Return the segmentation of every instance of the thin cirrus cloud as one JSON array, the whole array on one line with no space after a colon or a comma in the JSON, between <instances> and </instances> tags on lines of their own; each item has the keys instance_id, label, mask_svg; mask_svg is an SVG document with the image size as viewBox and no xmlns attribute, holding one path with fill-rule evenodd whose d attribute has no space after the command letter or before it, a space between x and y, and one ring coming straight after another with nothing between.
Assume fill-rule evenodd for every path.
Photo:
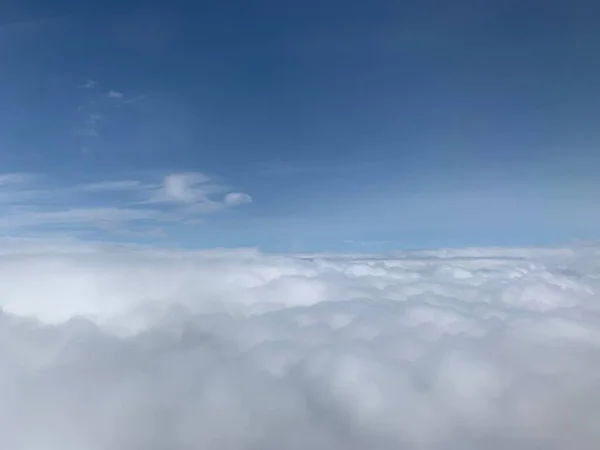
<instances>
[{"instance_id":1,"label":"thin cirrus cloud","mask_svg":"<svg viewBox=\"0 0 600 450\"><path fill-rule=\"evenodd\" d=\"M125 180L121 181L106 181L100 182L90 183L80 186L80 189L91 192L99 192L127 190L131 190L139 188L143 186L141 182L137 180Z\"/></svg>"},{"instance_id":2,"label":"thin cirrus cloud","mask_svg":"<svg viewBox=\"0 0 600 450\"><path fill-rule=\"evenodd\" d=\"M169 224L197 224L202 222L205 215L251 203L252 198L247 194L233 191L227 186L214 182L211 177L201 173L169 174L154 182L135 180L109 180L71 186L53 186L48 181L41 187L40 178L24 174L0 174L0 204L11 204L0 215L0 228L9 231L43 230L48 227L83 231L100 230L121 235L134 231L144 233L152 230L152 235L164 234L160 228Z\"/></svg>"},{"instance_id":3,"label":"thin cirrus cloud","mask_svg":"<svg viewBox=\"0 0 600 450\"><path fill-rule=\"evenodd\" d=\"M102 135L102 128L111 123L110 122L111 109L116 106L120 106L137 102L146 98L145 93L128 99L123 92L112 89L102 92L98 88L98 82L94 80L89 79L78 87L85 89L77 91L80 98L80 102L77 109L80 117L80 122L75 128L75 133L81 141L82 144L81 151L88 154L92 152L89 143L92 142L97 143Z\"/></svg>"},{"instance_id":4,"label":"thin cirrus cloud","mask_svg":"<svg viewBox=\"0 0 600 450\"><path fill-rule=\"evenodd\" d=\"M40 178L32 174L22 173L11 173L9 174L0 174L0 204L16 204L27 201L31 201L36 199L40 199L49 196L46 190L32 187Z\"/></svg>"},{"instance_id":5,"label":"thin cirrus cloud","mask_svg":"<svg viewBox=\"0 0 600 450\"><path fill-rule=\"evenodd\" d=\"M13 185L17 185L26 183L34 181L37 177L35 175L26 173L10 173L6 174L0 174L0 186Z\"/></svg>"},{"instance_id":6,"label":"thin cirrus cloud","mask_svg":"<svg viewBox=\"0 0 600 450\"><path fill-rule=\"evenodd\" d=\"M90 89L94 88L97 84L96 80L88 79L80 86L81 88Z\"/></svg>"}]
</instances>

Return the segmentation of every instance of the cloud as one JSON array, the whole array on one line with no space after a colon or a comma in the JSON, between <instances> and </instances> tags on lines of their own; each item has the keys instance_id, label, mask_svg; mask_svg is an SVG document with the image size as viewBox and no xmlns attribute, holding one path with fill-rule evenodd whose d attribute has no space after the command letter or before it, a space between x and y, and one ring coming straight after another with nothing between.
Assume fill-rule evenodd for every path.
<instances>
[{"instance_id":1,"label":"cloud","mask_svg":"<svg viewBox=\"0 0 600 450\"><path fill-rule=\"evenodd\" d=\"M16 204L42 198L47 196L47 194L44 190L34 188L36 182L38 181L39 177L33 174L25 173L5 173L0 175L0 204Z\"/></svg>"},{"instance_id":2,"label":"cloud","mask_svg":"<svg viewBox=\"0 0 600 450\"><path fill-rule=\"evenodd\" d=\"M0 175L0 187L8 185L21 185L29 183L35 181L37 177L33 174L25 173L5 173Z\"/></svg>"},{"instance_id":3,"label":"cloud","mask_svg":"<svg viewBox=\"0 0 600 450\"><path fill-rule=\"evenodd\" d=\"M265 255L253 250L191 252L70 243L18 243L0 245L0 332L2 336L0 347L0 420L6 427L0 438L2 448L103 449L131 450L140 448L205 449L406 449L413 450L566 448L582 450L597 448L600 411L600 323L597 270L600 253L598 247L410 252L395 255L337 256Z\"/></svg>"},{"instance_id":4,"label":"cloud","mask_svg":"<svg viewBox=\"0 0 600 450\"><path fill-rule=\"evenodd\" d=\"M163 181L163 185L155 199L158 201L181 203L195 203L207 200L208 196L202 186L211 179L202 173L183 173L181 174L172 174L165 177Z\"/></svg>"},{"instance_id":5,"label":"cloud","mask_svg":"<svg viewBox=\"0 0 600 450\"><path fill-rule=\"evenodd\" d=\"M93 88L97 85L97 82L94 80L88 79L81 87L88 89L92 89Z\"/></svg>"},{"instance_id":6,"label":"cloud","mask_svg":"<svg viewBox=\"0 0 600 450\"><path fill-rule=\"evenodd\" d=\"M83 117L83 122L81 126L76 130L76 134L81 137L88 138L99 138L99 130L101 122L104 118L104 115L96 111L97 105L93 104L88 106L81 105L78 109L79 114Z\"/></svg>"},{"instance_id":7,"label":"cloud","mask_svg":"<svg viewBox=\"0 0 600 450\"><path fill-rule=\"evenodd\" d=\"M74 133L85 143L78 148L86 150L81 153L92 154L92 150L88 145L90 140L95 139L98 143L102 135L103 127L108 129L112 126L111 117L115 108L120 108L126 105L136 103L146 98L145 93L125 100L124 93L111 89L107 92L99 92L92 90L98 83L93 80L88 80L78 87L87 89L84 91L79 90L79 104L77 108L77 112L80 117L79 122L73 128Z\"/></svg>"},{"instance_id":8,"label":"cloud","mask_svg":"<svg viewBox=\"0 0 600 450\"><path fill-rule=\"evenodd\" d=\"M226 204L235 206L236 205L248 204L252 202L252 197L247 194L236 192L232 193L229 193L225 196L224 201Z\"/></svg>"},{"instance_id":9,"label":"cloud","mask_svg":"<svg viewBox=\"0 0 600 450\"><path fill-rule=\"evenodd\" d=\"M123 101L123 103L129 104L130 103L134 103L143 100L147 98L147 95L143 94L145 95L140 95L136 97L131 98Z\"/></svg>"},{"instance_id":10,"label":"cloud","mask_svg":"<svg viewBox=\"0 0 600 450\"><path fill-rule=\"evenodd\" d=\"M97 207L95 208L76 208L57 211L48 211L22 212L18 214L6 216L0 220L0 226L8 226L15 227L50 224L94 224L97 226L107 222L113 222L122 223L140 220L156 219L159 214L155 211L138 209L132 209Z\"/></svg>"},{"instance_id":11,"label":"cloud","mask_svg":"<svg viewBox=\"0 0 600 450\"><path fill-rule=\"evenodd\" d=\"M189 173L168 174L158 180L140 180L132 179L91 182L71 186L65 185L52 185L52 180L46 180L46 184L40 186L38 178L28 174L0 174L0 204L11 204L11 209L0 210L0 226L5 232L16 229L20 233L30 230L59 229L78 231L98 230L120 236L162 236L166 233L162 225L176 223L182 226L202 223L200 216L249 203L250 195L231 191L229 187L215 182L203 173Z\"/></svg>"},{"instance_id":12,"label":"cloud","mask_svg":"<svg viewBox=\"0 0 600 450\"><path fill-rule=\"evenodd\" d=\"M210 177L202 173L194 172L187 173L177 173L166 176L163 180L162 185L155 190L146 201L150 203L166 203L185 208L188 211L198 213L208 213L218 211L228 207L234 207L244 204L251 203L252 199L250 195L244 193L234 192L227 192L231 189L226 186L213 182ZM222 194L226 195L220 199L215 197Z\"/></svg>"},{"instance_id":13,"label":"cloud","mask_svg":"<svg viewBox=\"0 0 600 450\"><path fill-rule=\"evenodd\" d=\"M120 181L105 181L85 184L79 187L86 191L96 192L105 191L112 191L129 190L138 188L142 186L141 182L137 180L124 180Z\"/></svg>"},{"instance_id":14,"label":"cloud","mask_svg":"<svg viewBox=\"0 0 600 450\"><path fill-rule=\"evenodd\" d=\"M94 126L98 124L103 117L103 115L99 113L95 113L93 112L87 116L86 120L86 124L90 126Z\"/></svg>"}]
</instances>

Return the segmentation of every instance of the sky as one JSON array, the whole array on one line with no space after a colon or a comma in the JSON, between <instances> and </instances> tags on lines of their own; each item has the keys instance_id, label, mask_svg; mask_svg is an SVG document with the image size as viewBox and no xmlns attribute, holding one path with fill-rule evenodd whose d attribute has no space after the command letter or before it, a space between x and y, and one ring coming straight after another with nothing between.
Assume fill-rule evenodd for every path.
<instances>
[{"instance_id":1,"label":"sky","mask_svg":"<svg viewBox=\"0 0 600 450\"><path fill-rule=\"evenodd\" d=\"M231 1L20 1L0 2L0 233L4 236L65 238L137 243L184 248L255 247L270 251L378 251L391 249L499 245L541 245L599 237L598 124L600 117L600 29L596 26L600 5L592 1L424 1L406 2L338 0L296 2L291 0Z\"/></svg>"}]
</instances>

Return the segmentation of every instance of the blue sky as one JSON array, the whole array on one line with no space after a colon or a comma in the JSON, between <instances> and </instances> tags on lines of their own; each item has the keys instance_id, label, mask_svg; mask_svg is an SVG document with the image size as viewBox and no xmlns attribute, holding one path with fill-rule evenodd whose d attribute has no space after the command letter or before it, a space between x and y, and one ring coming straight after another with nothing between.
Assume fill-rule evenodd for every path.
<instances>
[{"instance_id":1,"label":"blue sky","mask_svg":"<svg viewBox=\"0 0 600 450\"><path fill-rule=\"evenodd\" d=\"M600 6L590 1L331 1L171 2L18 1L0 3L0 233L9 236L63 236L190 247L257 246L273 251L361 250L478 245L535 245L598 237L600 88L600 31L596 25Z\"/></svg>"}]
</instances>

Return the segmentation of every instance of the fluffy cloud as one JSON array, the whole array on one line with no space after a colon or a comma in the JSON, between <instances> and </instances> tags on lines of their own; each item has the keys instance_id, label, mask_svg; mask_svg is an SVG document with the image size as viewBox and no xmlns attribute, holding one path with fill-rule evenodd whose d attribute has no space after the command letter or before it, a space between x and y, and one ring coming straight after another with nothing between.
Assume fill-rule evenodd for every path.
<instances>
[{"instance_id":1,"label":"fluffy cloud","mask_svg":"<svg viewBox=\"0 0 600 450\"><path fill-rule=\"evenodd\" d=\"M218 211L228 207L233 207L249 203L253 200L248 194L237 192L228 192L230 189L226 186L213 182L209 176L196 172L192 173L177 173L168 175L164 178L162 183L157 189L153 189L152 193L147 201L151 203L165 203L185 208L185 210L197 213L208 213ZM225 194L222 198L216 197Z\"/></svg>"},{"instance_id":2,"label":"fluffy cloud","mask_svg":"<svg viewBox=\"0 0 600 450\"><path fill-rule=\"evenodd\" d=\"M474 250L401 253L393 256L265 255L253 250L192 252L86 245L17 244L0 248L0 302L5 312L0 318L0 422L4 426L0 441L3 448L44 449L287 449L522 449L542 448L587 450L598 447L600 410L600 304L598 300L600 250L592 247L528 250Z\"/></svg>"},{"instance_id":3,"label":"fluffy cloud","mask_svg":"<svg viewBox=\"0 0 600 450\"><path fill-rule=\"evenodd\" d=\"M27 173L5 173L0 175L0 186L15 185L23 185L32 182L36 179L35 175Z\"/></svg>"},{"instance_id":4,"label":"fluffy cloud","mask_svg":"<svg viewBox=\"0 0 600 450\"><path fill-rule=\"evenodd\" d=\"M158 201L162 201L180 203L195 203L208 200L208 195L203 186L209 181L209 177L200 173L184 173L182 174L172 174L164 178L162 187L155 198Z\"/></svg>"}]
</instances>

